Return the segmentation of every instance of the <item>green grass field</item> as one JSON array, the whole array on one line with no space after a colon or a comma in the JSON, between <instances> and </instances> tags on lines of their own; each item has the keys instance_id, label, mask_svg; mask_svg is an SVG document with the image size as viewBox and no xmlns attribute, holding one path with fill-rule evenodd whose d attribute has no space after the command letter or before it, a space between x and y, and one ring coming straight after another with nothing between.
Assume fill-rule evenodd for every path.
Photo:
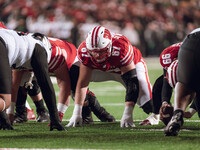
<instances>
[{"instance_id":1,"label":"green grass field","mask_svg":"<svg viewBox=\"0 0 200 150\"><path fill-rule=\"evenodd\" d=\"M72 128L74 127L67 128L67 132L53 131L49 131L48 123L37 123L34 121L28 121L28 123L18 124L14 124L14 131L0 130L0 148L16 148L20 149L24 148L29 149L68 149L116 149L153 150L157 149L170 150L174 149L178 150L199 149L200 145L199 141L200 137L200 126L199 120L196 114L190 119L186 120L182 129L177 137L165 137L163 131L164 125L161 121L157 126L139 126L140 121L148 117L137 105L134 110L133 116L136 126L135 128L120 128L120 124L119 120L121 119L124 108L124 102L125 90L119 83L113 82L105 82L101 83L91 83L90 88L96 95L100 102L118 121L114 123L102 123L93 115L95 121L93 125L85 125L81 127ZM149 71L151 82L153 84L157 77L162 74L162 69L157 58L146 59ZM66 125L72 114L73 108L73 100L71 104L64 116L63 124ZM35 107L29 98L28 100L31 106L35 111ZM58 91L58 88L55 84L55 90Z\"/></svg>"}]
</instances>

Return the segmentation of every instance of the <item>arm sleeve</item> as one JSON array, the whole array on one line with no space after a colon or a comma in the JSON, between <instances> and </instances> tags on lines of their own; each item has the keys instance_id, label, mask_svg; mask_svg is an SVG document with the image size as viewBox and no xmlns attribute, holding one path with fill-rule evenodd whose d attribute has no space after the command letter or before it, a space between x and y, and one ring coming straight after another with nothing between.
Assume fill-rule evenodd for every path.
<instances>
[{"instance_id":1,"label":"arm sleeve","mask_svg":"<svg viewBox=\"0 0 200 150\"><path fill-rule=\"evenodd\" d=\"M50 77L48 73L47 52L38 44L36 44L32 57L31 64L35 75L37 79L39 85L41 89L42 94L46 104L49 111L51 121L57 122L58 121L59 121L58 113L56 105L56 98L55 93L52 82L51 81Z\"/></svg>"},{"instance_id":2,"label":"arm sleeve","mask_svg":"<svg viewBox=\"0 0 200 150\"><path fill-rule=\"evenodd\" d=\"M170 101L172 94L173 89L172 88L169 84L166 77L167 72L164 68L163 70L164 71L163 76L164 74L163 80L162 95L162 102L166 101L166 102L170 104Z\"/></svg>"}]
</instances>

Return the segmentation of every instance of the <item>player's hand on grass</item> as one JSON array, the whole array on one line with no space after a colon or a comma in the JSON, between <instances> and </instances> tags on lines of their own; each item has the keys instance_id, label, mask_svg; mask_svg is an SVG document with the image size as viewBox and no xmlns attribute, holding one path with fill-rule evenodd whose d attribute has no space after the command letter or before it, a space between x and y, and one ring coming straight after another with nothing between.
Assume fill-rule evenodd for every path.
<instances>
[{"instance_id":1,"label":"player's hand on grass","mask_svg":"<svg viewBox=\"0 0 200 150\"><path fill-rule=\"evenodd\" d=\"M184 117L187 118L191 118L197 111L195 109L191 108L190 107L188 111L184 113Z\"/></svg>"},{"instance_id":2,"label":"player's hand on grass","mask_svg":"<svg viewBox=\"0 0 200 150\"><path fill-rule=\"evenodd\" d=\"M78 115L72 115L72 116L69 122L66 126L67 127L73 127L82 126L82 116Z\"/></svg>"},{"instance_id":3,"label":"player's hand on grass","mask_svg":"<svg viewBox=\"0 0 200 150\"><path fill-rule=\"evenodd\" d=\"M78 104L75 104L75 105L72 117L71 116L69 123L65 126L68 127L73 127L82 126L82 106Z\"/></svg>"},{"instance_id":4,"label":"player's hand on grass","mask_svg":"<svg viewBox=\"0 0 200 150\"><path fill-rule=\"evenodd\" d=\"M159 115L160 113L160 119L166 126L168 124L171 119L173 115L174 107L170 104L166 103L168 102L163 102L161 107L160 110Z\"/></svg>"},{"instance_id":5,"label":"player's hand on grass","mask_svg":"<svg viewBox=\"0 0 200 150\"><path fill-rule=\"evenodd\" d=\"M132 116L133 110L133 106L129 105L130 106L125 106L125 108L122 118L121 117L120 127L135 127L135 124L133 122L133 114Z\"/></svg>"}]
</instances>

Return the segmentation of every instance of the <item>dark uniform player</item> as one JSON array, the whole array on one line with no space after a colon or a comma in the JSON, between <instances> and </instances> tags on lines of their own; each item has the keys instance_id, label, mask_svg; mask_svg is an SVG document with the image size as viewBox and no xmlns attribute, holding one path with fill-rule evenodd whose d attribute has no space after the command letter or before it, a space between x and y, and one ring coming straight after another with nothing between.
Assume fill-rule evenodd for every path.
<instances>
[{"instance_id":1,"label":"dark uniform player","mask_svg":"<svg viewBox=\"0 0 200 150\"><path fill-rule=\"evenodd\" d=\"M200 56L200 28L197 28L188 35L187 36L184 40L180 48L179 54L179 61L178 65L177 78L178 82L176 85L175 90L175 94L174 103L176 104L174 109L174 113L172 118L164 130L165 135L170 136L177 136L180 129L183 124L183 116L185 111L187 107L190 103L191 101L191 97L192 93L196 92L196 96L198 100L199 99L200 93L200 87L199 89L200 81L200 62L199 64Z\"/></svg>"},{"instance_id":2,"label":"dark uniform player","mask_svg":"<svg viewBox=\"0 0 200 150\"><path fill-rule=\"evenodd\" d=\"M174 88L177 81L176 72L172 68L176 67L177 64L175 64L178 58L178 54L181 44L182 43L176 43L164 49L160 56L160 64L162 65L163 69L163 75L160 76L155 82L153 88L153 94L152 92L153 98L153 114L147 118L147 119L140 123L140 125L155 125L152 123L155 117L158 117L159 113L161 114L161 119L167 126L167 124L171 118L171 116L170 116L163 121L163 115L162 108L167 107L172 107L171 104L170 100L172 95L173 88ZM187 118L191 118L193 114L197 111L199 115L199 111L197 102L195 97L195 100L191 106L190 107L189 111L185 113L185 117ZM170 72L169 71L171 69L172 69ZM166 72L169 72L169 74L168 73ZM173 76L172 74L173 72ZM170 76L167 75L169 75L170 74Z\"/></svg>"},{"instance_id":3,"label":"dark uniform player","mask_svg":"<svg viewBox=\"0 0 200 150\"><path fill-rule=\"evenodd\" d=\"M52 47L52 51L51 58L48 64L50 74L54 75L56 78L60 89L58 99L58 110L61 122L63 117L63 116L69 104L70 96L70 89L74 94L79 74L79 66L75 65L75 63L79 61L76 59L76 55L77 51L75 46L72 43L55 38L50 38L49 36L48 40L50 41ZM83 107L82 118L83 116L83 122L86 123L92 123L93 121L91 113L91 110L101 121L106 122L111 122L115 121L115 118L104 109L99 103L96 97L92 92L88 90L87 93L86 101L87 105ZM16 111L15 122L19 123L28 121L25 114L26 110L25 106L26 94L25 92L24 95L21 88L18 92L19 100L16 104ZM46 113L45 109L41 101L37 102L33 102L36 104L37 108L37 113L39 117L37 120L40 122L46 121L47 120ZM34 85L32 89L28 89L28 91L31 95L32 96L37 96L40 92L39 86L37 86L37 82L34 78L33 83ZM28 81L31 76L31 74L25 71L24 76L24 80ZM66 76L69 76L69 78L65 80ZM38 36L40 36L39 34L38 32ZM23 85L25 81L24 81L22 85ZM71 84L71 88L70 87Z\"/></svg>"},{"instance_id":4,"label":"dark uniform player","mask_svg":"<svg viewBox=\"0 0 200 150\"><path fill-rule=\"evenodd\" d=\"M58 112L56 106L56 99L54 90L50 78L48 74L48 61L50 60L51 52L51 48L48 41L44 44L39 40L35 39L33 35L20 33L12 30L2 29L0 31L0 44L1 56L0 54L1 60L0 67L2 71L0 72L1 81L0 96L1 94L0 103L0 128L8 129L12 129L10 122L9 122L7 114L5 113L5 109L10 105L11 97L11 81L12 83L11 66L13 69L18 69L23 68L34 71L37 79L40 86L47 106L50 114L51 123L50 130L56 129L59 130L66 130L60 122L59 119ZM17 95L18 87L18 83L19 81L15 79L18 75L16 70L13 73L13 85L17 85L12 87L12 97ZM42 40L46 41L45 36Z\"/></svg>"},{"instance_id":5,"label":"dark uniform player","mask_svg":"<svg viewBox=\"0 0 200 150\"><path fill-rule=\"evenodd\" d=\"M160 56L160 64L162 65L163 69L163 74L159 77L157 79L154 84L152 92L153 106L153 113L147 119L140 123L140 125L156 125L156 122L157 124L160 122L158 122L153 121L159 117L159 113L161 106L171 105L170 98L171 100L172 92L172 88L169 84L167 80L167 69L173 61L177 59L178 55L178 53L181 43L176 43L165 49L163 51Z\"/></svg>"}]
</instances>

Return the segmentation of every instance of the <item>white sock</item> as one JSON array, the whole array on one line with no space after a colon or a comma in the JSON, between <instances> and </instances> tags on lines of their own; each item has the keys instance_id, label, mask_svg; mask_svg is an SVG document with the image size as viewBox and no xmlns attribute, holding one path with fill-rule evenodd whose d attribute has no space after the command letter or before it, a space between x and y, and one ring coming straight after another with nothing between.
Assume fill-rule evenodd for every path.
<instances>
[{"instance_id":1,"label":"white sock","mask_svg":"<svg viewBox=\"0 0 200 150\"><path fill-rule=\"evenodd\" d=\"M31 110L31 108L28 102L26 100L26 108L30 110Z\"/></svg>"},{"instance_id":2,"label":"white sock","mask_svg":"<svg viewBox=\"0 0 200 150\"><path fill-rule=\"evenodd\" d=\"M13 114L14 115L15 106L15 102L11 102L11 105L6 109L6 113L9 114Z\"/></svg>"},{"instance_id":3,"label":"white sock","mask_svg":"<svg viewBox=\"0 0 200 150\"><path fill-rule=\"evenodd\" d=\"M63 113L64 114L68 108L68 106L64 104L60 103L58 103L57 106L58 111Z\"/></svg>"}]
</instances>

